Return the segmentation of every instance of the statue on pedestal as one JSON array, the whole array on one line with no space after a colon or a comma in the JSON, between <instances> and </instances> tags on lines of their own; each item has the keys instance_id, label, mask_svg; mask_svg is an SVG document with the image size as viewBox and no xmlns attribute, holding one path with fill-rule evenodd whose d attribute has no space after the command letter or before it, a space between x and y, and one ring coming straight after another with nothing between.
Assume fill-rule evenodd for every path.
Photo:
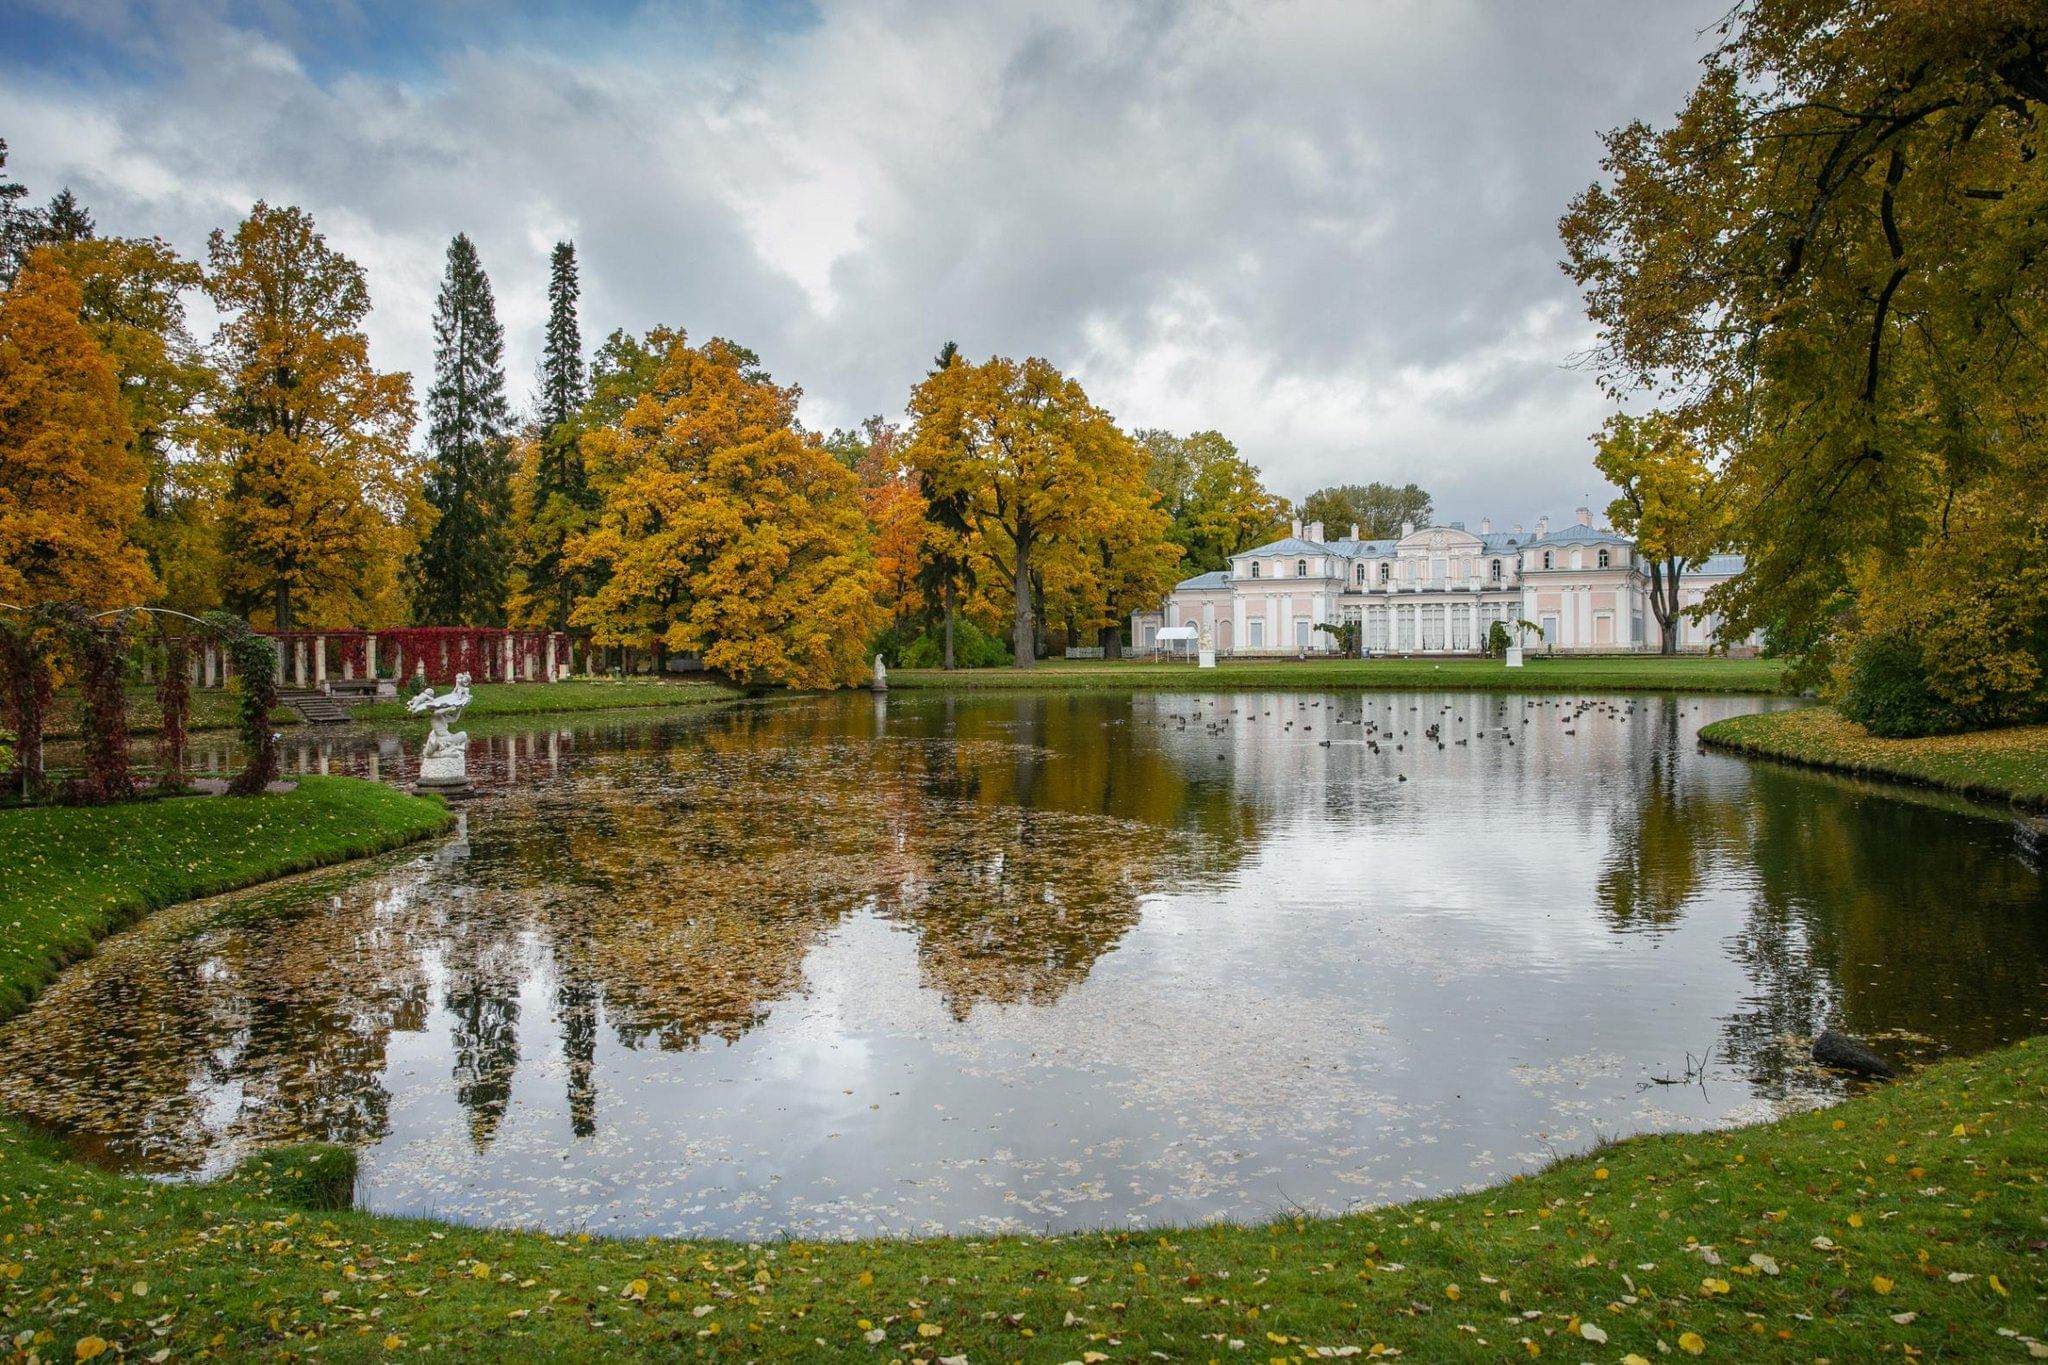
<instances>
[{"instance_id":1,"label":"statue on pedestal","mask_svg":"<svg viewBox=\"0 0 2048 1365\"><path fill-rule=\"evenodd\" d=\"M431 728L421 750L417 784L421 789L453 793L467 792L470 788L466 772L467 733L449 731L450 722L458 720L471 699L469 673L458 673L452 690L437 697L430 690L419 693L408 702L407 709L412 714L431 713Z\"/></svg>"},{"instance_id":2,"label":"statue on pedestal","mask_svg":"<svg viewBox=\"0 0 2048 1365\"><path fill-rule=\"evenodd\" d=\"M872 692L883 693L888 691L887 668L883 655L878 654L874 660L871 686Z\"/></svg>"}]
</instances>

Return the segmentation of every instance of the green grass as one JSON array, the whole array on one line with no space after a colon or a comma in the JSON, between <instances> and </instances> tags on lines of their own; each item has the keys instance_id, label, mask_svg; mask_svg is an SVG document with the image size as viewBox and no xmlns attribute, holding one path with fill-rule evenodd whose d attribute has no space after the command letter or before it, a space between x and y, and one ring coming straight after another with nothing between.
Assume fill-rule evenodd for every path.
<instances>
[{"instance_id":1,"label":"green grass","mask_svg":"<svg viewBox=\"0 0 2048 1365\"><path fill-rule=\"evenodd\" d=\"M379 784L338 777L306 777L290 792L251 798L166 798L105 807L32 807L0 810L0 848L5 850L6 874L0 878L0 1018L20 1008L67 963L90 953L97 939L162 906L397 846L444 829L451 818L439 799L415 797Z\"/></svg>"},{"instance_id":2,"label":"green grass","mask_svg":"<svg viewBox=\"0 0 2048 1365\"><path fill-rule=\"evenodd\" d=\"M1729 1132L1630 1139L1494 1189L1337 1218L1285 1218L1269 1224L1022 1238L956 1238L832 1244L596 1240L374 1216L336 1208L354 1164L330 1147L264 1153L215 1186L158 1183L86 1167L22 1124L0 1121L0 1337L47 1359L70 1360L104 1346L125 1356L385 1358L430 1350L447 1359L890 1359L965 1355L969 1360L1312 1359L1317 1348L1390 1347L1411 1360L1527 1358L1527 1342L1551 1359L1742 1360L1927 1358L2020 1359L2048 1325L2048 1045L2034 1043L1940 1066L1832 1109ZM348 779L308 779L292 796L0 814L0 842L27 871L0 888L0 1015L20 1007L61 960L140 909L435 827L441 809Z\"/></svg>"},{"instance_id":3,"label":"green grass","mask_svg":"<svg viewBox=\"0 0 2048 1365\"><path fill-rule=\"evenodd\" d=\"M696 706L738 699L744 695L740 690L710 681L658 681L631 679L574 679L558 683L480 684L472 686L473 699L464 718L600 711L635 708ZM408 719L403 701L363 702L350 708L355 721L387 721Z\"/></svg>"},{"instance_id":4,"label":"green grass","mask_svg":"<svg viewBox=\"0 0 2048 1365\"><path fill-rule=\"evenodd\" d=\"M229 729L239 726L238 700L224 689L194 689L191 693L187 732ZM45 739L54 741L79 738L83 733L82 709L77 691L63 688L54 695L45 728ZM136 736L154 735L161 727L161 710L151 686L131 685L127 690L125 710L130 733ZM271 717L273 726L284 727L301 723L297 713L282 705L274 710Z\"/></svg>"},{"instance_id":5,"label":"green grass","mask_svg":"<svg viewBox=\"0 0 2048 1365\"><path fill-rule=\"evenodd\" d=\"M1780 690L1787 665L1780 660L1636 656L1531 658L1522 669L1508 669L1503 662L1476 658L1426 659L1227 660L1211 671L1189 665L1126 661L1043 661L1032 669L894 670L888 675L891 689L1137 689L1218 690L1259 689L1470 689L1512 691L1668 691L1710 693L1772 693Z\"/></svg>"},{"instance_id":6,"label":"green grass","mask_svg":"<svg viewBox=\"0 0 2048 1365\"><path fill-rule=\"evenodd\" d=\"M428 1350L450 1359L901 1359L907 1351L1006 1360L1301 1359L1320 1347L1395 1347L1411 1360L1526 1358L1525 1340L1554 1360L1703 1357L1722 1361L1900 1358L1908 1345L1932 1358L2025 1359L2025 1343L1996 1333L2043 1336L2048 1196L2048 1046L2021 1047L1951 1064L1831 1110L1728 1133L1634 1139L1493 1190L1340 1218L1033 1239L967 1238L837 1244L591 1240L302 1209L301 1153L275 1155L276 1186L242 1177L208 1188L121 1178L74 1163L21 1129L0 1127L0 1305L7 1332L32 1331L45 1358L68 1360L88 1336L137 1354L268 1356L318 1349L321 1358L368 1359Z\"/></svg>"},{"instance_id":7,"label":"green grass","mask_svg":"<svg viewBox=\"0 0 2048 1365\"><path fill-rule=\"evenodd\" d=\"M2027 807L2048 808L2048 725L1906 740L1881 740L1826 706L1739 716L1706 725L1699 734L1704 742L1746 754L1859 775L1906 781L1980 799L2007 800Z\"/></svg>"}]
</instances>

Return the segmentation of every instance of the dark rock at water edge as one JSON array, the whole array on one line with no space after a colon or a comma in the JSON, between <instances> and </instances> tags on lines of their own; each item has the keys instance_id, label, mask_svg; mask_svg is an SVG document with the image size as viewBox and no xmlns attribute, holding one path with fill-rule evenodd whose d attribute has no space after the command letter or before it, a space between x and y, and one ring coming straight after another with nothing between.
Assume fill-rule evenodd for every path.
<instances>
[{"instance_id":1,"label":"dark rock at water edge","mask_svg":"<svg viewBox=\"0 0 2048 1365\"><path fill-rule=\"evenodd\" d=\"M1887 1062L1851 1039L1831 1029L1825 1029L1815 1040L1812 1047L1812 1058L1821 1065L1875 1077L1888 1079L1894 1076L1894 1070Z\"/></svg>"}]
</instances>

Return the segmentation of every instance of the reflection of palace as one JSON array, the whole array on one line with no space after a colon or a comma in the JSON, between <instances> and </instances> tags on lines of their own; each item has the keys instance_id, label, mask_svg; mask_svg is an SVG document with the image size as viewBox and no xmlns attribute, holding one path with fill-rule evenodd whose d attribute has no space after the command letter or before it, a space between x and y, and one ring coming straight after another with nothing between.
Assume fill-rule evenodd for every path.
<instances>
[{"instance_id":1,"label":"reflection of palace","mask_svg":"<svg viewBox=\"0 0 2048 1365\"><path fill-rule=\"evenodd\" d=\"M1496 531L1483 519L1476 534L1459 523L1421 528L1406 523L1397 539L1361 540L1354 524L1351 536L1325 541L1323 523L1294 523L1290 537L1233 556L1230 567L1179 582L1159 609L1132 614L1132 641L1141 652L1153 650L1161 627L1192 624L1207 628L1219 654L1336 653L1337 638L1317 625L1359 622L1364 648L1375 653L1477 653L1483 648L1493 622L1532 621L1544 634L1530 647L1563 651L1637 651L1658 647L1648 565L1626 536L1594 526L1589 510L1581 508L1573 525L1553 532L1541 518L1532 530ZM1719 554L1680 574L1680 605L1688 608L1742 570L1741 557ZM1717 643L1751 648L1761 640L1717 641L1718 617L1680 621L1679 647L1700 652Z\"/></svg>"}]
</instances>

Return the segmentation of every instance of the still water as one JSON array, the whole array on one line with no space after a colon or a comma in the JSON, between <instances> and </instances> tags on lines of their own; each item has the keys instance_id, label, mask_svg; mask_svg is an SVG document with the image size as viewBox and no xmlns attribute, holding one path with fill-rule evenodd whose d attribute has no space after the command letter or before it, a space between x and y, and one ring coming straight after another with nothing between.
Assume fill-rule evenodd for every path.
<instances>
[{"instance_id":1,"label":"still water","mask_svg":"<svg viewBox=\"0 0 2048 1365\"><path fill-rule=\"evenodd\" d=\"M1697 751L1697 727L1759 699L1273 694L846 697L686 715L493 729L473 722L472 768L496 793L470 805L461 838L165 913L107 944L0 1034L0 1104L55 1125L98 1160L167 1175L211 1176L254 1147L314 1136L363 1147L362 1204L378 1210L616 1234L828 1236L1133 1225L1336 1210L1491 1182L1612 1135L1734 1123L1838 1097L1844 1084L1804 1062L1811 1033L1832 1022L1907 1062L1985 1047L2048 1028L2048 902L2039 855L2008 819L1956 805ZM417 728L297 743L289 766L403 779Z\"/></svg>"}]
</instances>

